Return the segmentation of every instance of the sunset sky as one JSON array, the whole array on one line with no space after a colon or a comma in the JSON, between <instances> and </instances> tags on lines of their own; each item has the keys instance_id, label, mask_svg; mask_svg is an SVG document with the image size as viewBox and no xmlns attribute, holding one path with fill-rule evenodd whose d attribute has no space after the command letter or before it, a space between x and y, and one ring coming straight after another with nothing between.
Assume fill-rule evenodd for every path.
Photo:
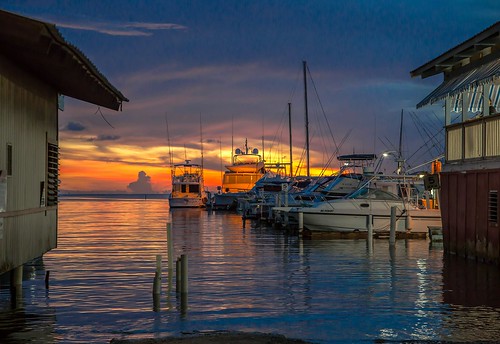
<instances>
[{"instance_id":1,"label":"sunset sky","mask_svg":"<svg viewBox=\"0 0 500 344\"><path fill-rule=\"evenodd\" d=\"M439 105L416 110L415 105L441 83L441 75L423 80L410 78L409 72L500 20L500 0L436 0L408 1L370 0L265 1L257 0L139 1L117 0L95 1L1 0L1 9L55 24L68 42L79 48L130 102L123 104L123 111L117 112L69 98L65 98L65 109L59 113L61 162L61 189L68 191L130 191L127 185L138 181L140 171L146 172L154 192L170 190L169 141L175 163L188 159L200 164L202 136L206 185L211 189L220 184L221 166L230 162L232 137L236 148L242 148L246 138L250 147L262 150L263 137L265 158L269 161L289 161L288 103L292 104L293 150L294 164L298 165L305 146L302 61L306 60L309 68L308 91L312 171L320 170L335 152L333 140L340 146L339 154L360 153L379 153L396 148L399 138L400 113L404 112L404 153L412 167L442 154L443 116ZM439 144L429 137L439 138ZM332 169L339 166L335 160Z\"/></svg>"}]
</instances>

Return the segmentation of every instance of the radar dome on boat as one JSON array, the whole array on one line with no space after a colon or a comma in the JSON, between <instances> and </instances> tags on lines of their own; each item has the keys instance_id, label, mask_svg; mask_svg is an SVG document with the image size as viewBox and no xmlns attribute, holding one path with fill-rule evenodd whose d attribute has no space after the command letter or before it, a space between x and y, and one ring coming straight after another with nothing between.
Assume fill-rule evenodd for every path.
<instances>
[{"instance_id":1,"label":"radar dome on boat","mask_svg":"<svg viewBox=\"0 0 500 344\"><path fill-rule=\"evenodd\" d=\"M253 154L258 154L259 152L257 148L254 148L252 151Z\"/></svg>"},{"instance_id":2,"label":"radar dome on boat","mask_svg":"<svg viewBox=\"0 0 500 344\"><path fill-rule=\"evenodd\" d=\"M240 154L242 154L242 152L240 148L237 148L235 151L235 153L239 155Z\"/></svg>"}]
</instances>

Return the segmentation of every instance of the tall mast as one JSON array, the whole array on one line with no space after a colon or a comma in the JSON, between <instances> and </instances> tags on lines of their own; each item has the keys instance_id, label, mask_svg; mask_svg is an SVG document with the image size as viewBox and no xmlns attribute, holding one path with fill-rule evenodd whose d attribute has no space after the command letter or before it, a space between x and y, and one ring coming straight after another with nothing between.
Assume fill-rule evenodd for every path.
<instances>
[{"instance_id":1,"label":"tall mast","mask_svg":"<svg viewBox=\"0 0 500 344\"><path fill-rule=\"evenodd\" d=\"M303 60L303 67L304 89L304 94L305 114L305 118L306 140L306 165L307 177L311 176L310 175L310 163L309 142L309 132L308 107L307 86L307 76L306 78L307 62Z\"/></svg>"},{"instance_id":2,"label":"tall mast","mask_svg":"<svg viewBox=\"0 0 500 344\"><path fill-rule=\"evenodd\" d=\"M399 174L402 172L403 166L402 150L402 146L403 126L403 108L401 111L400 127L399 140L399 147L397 163L398 167L397 168L397 174Z\"/></svg>"},{"instance_id":3,"label":"tall mast","mask_svg":"<svg viewBox=\"0 0 500 344\"><path fill-rule=\"evenodd\" d=\"M201 175L203 178L204 164L203 148L203 144L202 127L202 117L200 112L200 141L201 159Z\"/></svg>"},{"instance_id":4,"label":"tall mast","mask_svg":"<svg viewBox=\"0 0 500 344\"><path fill-rule=\"evenodd\" d=\"M266 161L265 160L265 153L264 146L265 148L264 143L264 115L262 118L262 160Z\"/></svg>"},{"instance_id":5,"label":"tall mast","mask_svg":"<svg viewBox=\"0 0 500 344\"><path fill-rule=\"evenodd\" d=\"M292 136L291 117L291 103L288 103L288 108L289 126L289 145L290 153L289 151L290 157L290 177L292 177L293 171L293 167L292 148Z\"/></svg>"},{"instance_id":6,"label":"tall mast","mask_svg":"<svg viewBox=\"0 0 500 344\"><path fill-rule=\"evenodd\" d=\"M169 166L171 170L173 167L173 159L171 146L170 142L169 131L168 122L167 113L165 113L166 131L168 148L169 152Z\"/></svg>"},{"instance_id":7,"label":"tall mast","mask_svg":"<svg viewBox=\"0 0 500 344\"><path fill-rule=\"evenodd\" d=\"M234 117L232 114L232 127L231 144L231 164L234 164L234 131Z\"/></svg>"}]
</instances>

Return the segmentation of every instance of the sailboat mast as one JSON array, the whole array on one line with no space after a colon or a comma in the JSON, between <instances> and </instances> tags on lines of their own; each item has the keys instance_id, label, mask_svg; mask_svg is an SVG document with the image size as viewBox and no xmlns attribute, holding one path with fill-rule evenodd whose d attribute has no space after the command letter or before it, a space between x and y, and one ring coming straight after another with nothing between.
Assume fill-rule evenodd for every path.
<instances>
[{"instance_id":1,"label":"sailboat mast","mask_svg":"<svg viewBox=\"0 0 500 344\"><path fill-rule=\"evenodd\" d=\"M171 146L170 142L169 131L168 122L167 113L165 113L166 131L168 148L169 156L169 167L172 171L173 167L173 159Z\"/></svg>"},{"instance_id":2,"label":"sailboat mast","mask_svg":"<svg viewBox=\"0 0 500 344\"><path fill-rule=\"evenodd\" d=\"M310 175L310 163L309 142L309 129L308 108L307 86L307 78L306 74L307 66L307 62L303 60L303 67L304 89L304 94L305 114L305 118L306 140L306 165L307 177L311 176Z\"/></svg>"},{"instance_id":3,"label":"sailboat mast","mask_svg":"<svg viewBox=\"0 0 500 344\"><path fill-rule=\"evenodd\" d=\"M399 147L397 163L398 167L397 168L397 174L399 174L401 173L403 168L402 149L402 145L403 127L403 108L401 111L400 127L399 140Z\"/></svg>"},{"instance_id":4,"label":"sailboat mast","mask_svg":"<svg viewBox=\"0 0 500 344\"><path fill-rule=\"evenodd\" d=\"M293 167L292 148L292 136L291 117L291 103L288 103L288 110L289 128L289 147L290 153L289 151L290 157L290 177L292 177L293 171Z\"/></svg>"},{"instance_id":5,"label":"sailboat mast","mask_svg":"<svg viewBox=\"0 0 500 344\"><path fill-rule=\"evenodd\" d=\"M232 116L232 126L231 143L231 164L234 164L235 160L234 159L234 116Z\"/></svg>"},{"instance_id":6,"label":"sailboat mast","mask_svg":"<svg viewBox=\"0 0 500 344\"><path fill-rule=\"evenodd\" d=\"M201 175L203 178L204 164L203 148L203 144L202 127L202 118L200 113L200 141L201 159Z\"/></svg>"}]
</instances>

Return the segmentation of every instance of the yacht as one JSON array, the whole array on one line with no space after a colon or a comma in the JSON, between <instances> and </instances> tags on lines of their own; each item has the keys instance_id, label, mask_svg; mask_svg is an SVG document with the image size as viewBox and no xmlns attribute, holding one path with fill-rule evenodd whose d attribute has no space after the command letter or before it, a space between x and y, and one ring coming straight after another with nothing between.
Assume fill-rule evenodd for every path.
<instances>
[{"instance_id":1,"label":"yacht","mask_svg":"<svg viewBox=\"0 0 500 344\"><path fill-rule=\"evenodd\" d=\"M201 165L192 163L190 160L187 160L183 163L173 165L172 174L172 191L169 197L169 204L170 208L189 208L204 207L207 202L207 196L204 189L203 174L203 170Z\"/></svg>"}]
</instances>

